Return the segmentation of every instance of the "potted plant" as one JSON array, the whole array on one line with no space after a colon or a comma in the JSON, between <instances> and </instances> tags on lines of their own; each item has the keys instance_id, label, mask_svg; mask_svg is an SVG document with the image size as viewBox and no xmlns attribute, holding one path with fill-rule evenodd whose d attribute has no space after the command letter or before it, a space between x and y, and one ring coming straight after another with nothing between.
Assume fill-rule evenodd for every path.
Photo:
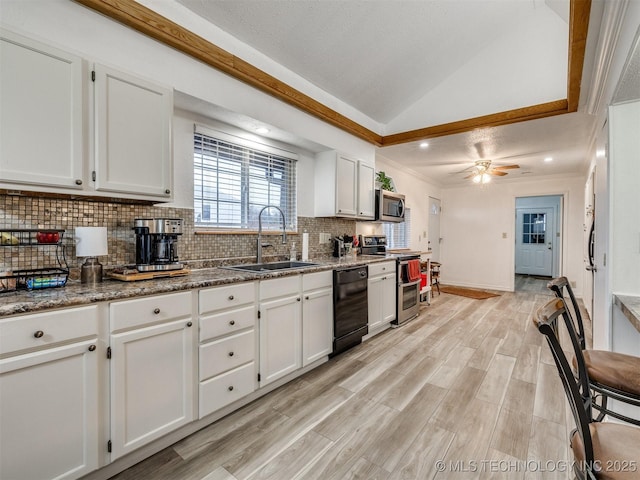
<instances>
[{"instance_id":1,"label":"potted plant","mask_svg":"<svg viewBox=\"0 0 640 480\"><path fill-rule=\"evenodd\" d=\"M395 191L392 178L387 176L384 171L380 171L376 173L376 182L380 189L386 190L391 192Z\"/></svg>"}]
</instances>

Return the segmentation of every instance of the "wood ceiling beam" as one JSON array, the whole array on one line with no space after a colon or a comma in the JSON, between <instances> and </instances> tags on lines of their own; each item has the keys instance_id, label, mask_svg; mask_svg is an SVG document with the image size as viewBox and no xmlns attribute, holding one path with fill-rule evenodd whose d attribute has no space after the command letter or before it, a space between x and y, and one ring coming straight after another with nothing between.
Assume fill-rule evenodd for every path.
<instances>
[{"instance_id":1,"label":"wood ceiling beam","mask_svg":"<svg viewBox=\"0 0 640 480\"><path fill-rule=\"evenodd\" d=\"M459 133L481 128L493 127L577 111L585 52L591 0L570 0L569 43L569 54L567 88L567 99L517 109L385 136L381 136L252 65L133 0L73 0L136 30L262 91L376 146L386 146Z\"/></svg>"}]
</instances>

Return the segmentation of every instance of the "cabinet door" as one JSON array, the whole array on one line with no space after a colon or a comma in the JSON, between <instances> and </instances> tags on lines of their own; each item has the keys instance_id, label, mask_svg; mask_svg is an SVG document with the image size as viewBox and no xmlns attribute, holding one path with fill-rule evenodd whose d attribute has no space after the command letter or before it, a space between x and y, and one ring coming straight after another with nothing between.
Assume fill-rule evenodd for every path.
<instances>
[{"instance_id":1,"label":"cabinet door","mask_svg":"<svg viewBox=\"0 0 640 480\"><path fill-rule=\"evenodd\" d=\"M302 330L303 346L302 344L303 362L303 367L321 358L328 355L332 352L333 332L333 303L332 288L326 288L309 292L305 292L303 296Z\"/></svg>"},{"instance_id":2,"label":"cabinet door","mask_svg":"<svg viewBox=\"0 0 640 480\"><path fill-rule=\"evenodd\" d=\"M111 336L111 419L112 461L117 458L193 420L194 372L194 363L193 359L196 328L190 327L188 318Z\"/></svg>"},{"instance_id":3,"label":"cabinet door","mask_svg":"<svg viewBox=\"0 0 640 480\"><path fill-rule=\"evenodd\" d=\"M95 65L95 116L96 154L95 161L96 171L95 186L97 190L127 193L156 197L169 200L171 192L171 123L173 103L171 90L165 88L100 65Z\"/></svg>"},{"instance_id":4,"label":"cabinet door","mask_svg":"<svg viewBox=\"0 0 640 480\"><path fill-rule=\"evenodd\" d=\"M389 323L396 319L396 305L397 287L395 275L391 274L384 277L382 284L382 295L383 300L382 311L382 323Z\"/></svg>"},{"instance_id":5,"label":"cabinet door","mask_svg":"<svg viewBox=\"0 0 640 480\"><path fill-rule=\"evenodd\" d=\"M0 131L0 182L81 189L83 181L83 63L81 58L5 31L0 31Z\"/></svg>"},{"instance_id":6,"label":"cabinet door","mask_svg":"<svg viewBox=\"0 0 640 480\"><path fill-rule=\"evenodd\" d=\"M364 219L373 219L375 215L375 172L373 167L363 162L359 161L358 164L358 217Z\"/></svg>"},{"instance_id":7,"label":"cabinet door","mask_svg":"<svg viewBox=\"0 0 640 480\"><path fill-rule=\"evenodd\" d=\"M375 330L382 324L383 316L384 294L384 277L381 276L368 279L368 321L369 333Z\"/></svg>"},{"instance_id":8,"label":"cabinet door","mask_svg":"<svg viewBox=\"0 0 640 480\"><path fill-rule=\"evenodd\" d=\"M297 295L260 303L260 374L261 378L260 385L264 386L300 368L302 364L301 343L301 297Z\"/></svg>"},{"instance_id":9,"label":"cabinet door","mask_svg":"<svg viewBox=\"0 0 640 480\"><path fill-rule=\"evenodd\" d=\"M0 362L0 478L20 480L45 479L76 479L98 468L98 354L94 347L95 339L5 359Z\"/></svg>"},{"instance_id":10,"label":"cabinet door","mask_svg":"<svg viewBox=\"0 0 640 480\"><path fill-rule=\"evenodd\" d=\"M341 216L351 216L355 217L357 213L357 161L349 158L338 155L336 167L336 215Z\"/></svg>"}]
</instances>

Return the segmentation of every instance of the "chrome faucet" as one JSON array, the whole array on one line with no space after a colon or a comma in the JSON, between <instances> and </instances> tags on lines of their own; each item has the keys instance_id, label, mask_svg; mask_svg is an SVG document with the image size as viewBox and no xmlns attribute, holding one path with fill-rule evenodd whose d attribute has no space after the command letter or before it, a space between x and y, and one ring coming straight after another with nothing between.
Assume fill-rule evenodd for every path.
<instances>
[{"instance_id":1,"label":"chrome faucet","mask_svg":"<svg viewBox=\"0 0 640 480\"><path fill-rule=\"evenodd\" d=\"M262 214L266 209L273 208L277 209L279 211L282 218L282 244L286 244L286 225L285 216L283 212L278 206L269 205L262 208L259 213L258 218L259 223L257 243L257 262L258 264L262 263L262 247L267 247L272 245L270 244L262 244L261 236L262 234L262 223L261 218Z\"/></svg>"}]
</instances>

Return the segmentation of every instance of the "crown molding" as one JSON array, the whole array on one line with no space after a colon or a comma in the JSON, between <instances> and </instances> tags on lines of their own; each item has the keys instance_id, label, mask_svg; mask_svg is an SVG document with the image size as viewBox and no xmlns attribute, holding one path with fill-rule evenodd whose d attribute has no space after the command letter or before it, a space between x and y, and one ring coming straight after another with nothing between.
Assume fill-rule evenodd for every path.
<instances>
[{"instance_id":1,"label":"crown molding","mask_svg":"<svg viewBox=\"0 0 640 480\"><path fill-rule=\"evenodd\" d=\"M185 54L190 56L278 99L376 146L384 146L464 132L480 128L493 127L577 111L591 4L591 0L570 0L569 43L569 57L567 87L567 99L517 109L385 136L372 131L243 60L133 0L73 0Z\"/></svg>"}]
</instances>

